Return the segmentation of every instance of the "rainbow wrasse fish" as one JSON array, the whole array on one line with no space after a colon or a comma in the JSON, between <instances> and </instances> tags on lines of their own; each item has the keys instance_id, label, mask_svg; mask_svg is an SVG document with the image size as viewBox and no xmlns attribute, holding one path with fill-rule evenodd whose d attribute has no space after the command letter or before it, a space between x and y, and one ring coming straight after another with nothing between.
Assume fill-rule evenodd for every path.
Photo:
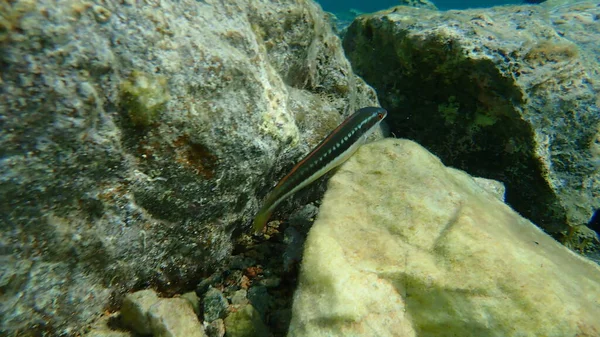
<instances>
[{"instance_id":1,"label":"rainbow wrasse fish","mask_svg":"<svg viewBox=\"0 0 600 337\"><path fill-rule=\"evenodd\" d=\"M332 169L340 165L352 155L365 141L387 115L387 111L379 107L366 107L356 111L334 130L307 155L283 178L279 182L266 198L263 206L255 217L253 224L254 229L257 233L263 229L277 205L289 196L305 187Z\"/></svg>"}]
</instances>

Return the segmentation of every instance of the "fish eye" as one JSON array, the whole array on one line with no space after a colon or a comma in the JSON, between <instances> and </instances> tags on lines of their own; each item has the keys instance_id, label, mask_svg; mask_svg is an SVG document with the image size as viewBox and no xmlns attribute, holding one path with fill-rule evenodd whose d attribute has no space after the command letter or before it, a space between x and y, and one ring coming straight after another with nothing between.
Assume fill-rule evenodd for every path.
<instances>
[{"instance_id":1,"label":"fish eye","mask_svg":"<svg viewBox=\"0 0 600 337\"><path fill-rule=\"evenodd\" d=\"M380 112L380 113L377 114L377 118L381 120L382 119L384 118L384 114Z\"/></svg>"}]
</instances>

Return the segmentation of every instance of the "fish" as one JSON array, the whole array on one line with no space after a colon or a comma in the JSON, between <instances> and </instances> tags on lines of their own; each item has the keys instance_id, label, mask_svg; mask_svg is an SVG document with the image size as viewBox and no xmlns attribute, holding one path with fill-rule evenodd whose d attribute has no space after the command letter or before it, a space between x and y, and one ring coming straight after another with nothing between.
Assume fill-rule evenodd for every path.
<instances>
[{"instance_id":1,"label":"fish","mask_svg":"<svg viewBox=\"0 0 600 337\"><path fill-rule=\"evenodd\" d=\"M264 228L275 208L286 198L305 187L345 161L355 153L361 145L365 143L369 135L373 133L387 115L387 111L379 107L365 107L358 110L350 116L337 127L308 154L292 168L290 172L282 178L268 195L253 222L253 228L256 233L261 232Z\"/></svg>"}]
</instances>

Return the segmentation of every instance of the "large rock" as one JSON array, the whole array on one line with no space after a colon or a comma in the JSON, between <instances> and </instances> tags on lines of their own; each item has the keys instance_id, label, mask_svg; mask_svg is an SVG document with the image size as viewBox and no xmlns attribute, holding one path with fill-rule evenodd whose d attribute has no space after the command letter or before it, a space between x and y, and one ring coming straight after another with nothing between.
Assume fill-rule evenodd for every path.
<instances>
[{"instance_id":1,"label":"large rock","mask_svg":"<svg viewBox=\"0 0 600 337\"><path fill-rule=\"evenodd\" d=\"M216 268L231 251L231 237L247 230L264 194L290 165L319 141L350 112L362 106L376 104L374 92L354 75L319 7L310 1L105 1L97 2L79 1L26 0L0 2L0 245L2 249L0 268L0 333L18 332L22 335L68 335L105 309L116 309L125 291L152 286L171 293L196 282L210 268Z\"/></svg>"},{"instance_id":2,"label":"large rock","mask_svg":"<svg viewBox=\"0 0 600 337\"><path fill-rule=\"evenodd\" d=\"M378 91L382 106L391 112L387 120L396 135L415 140L439 156L446 164L463 169L475 175L502 181L507 185L507 202L522 214L547 231L559 236L589 222L594 211L600 208L600 61L600 27L598 20L600 9L596 2L578 2L559 7L546 6L506 6L487 9L442 12L400 7L357 18L349 28L344 40L346 52L356 71Z\"/></svg>"},{"instance_id":3,"label":"large rock","mask_svg":"<svg viewBox=\"0 0 600 337\"><path fill-rule=\"evenodd\" d=\"M295 294L292 320L288 336L362 336L442 337L447 336L479 337L486 336L510 337L515 336L600 336L600 266L572 252L515 212L463 171L444 166L439 159L412 141L391 139L364 146L331 178L318 217L307 238L298 289Z\"/></svg>"},{"instance_id":4,"label":"large rock","mask_svg":"<svg viewBox=\"0 0 600 337\"><path fill-rule=\"evenodd\" d=\"M203 327L195 314L192 306L187 299L179 298L169 298L167 299L161 299L150 308L148 312L148 318L152 332L152 337L206 337Z\"/></svg>"},{"instance_id":5,"label":"large rock","mask_svg":"<svg viewBox=\"0 0 600 337\"><path fill-rule=\"evenodd\" d=\"M148 335L152 333L148 312L152 306L159 302L159 298L155 291L150 289L147 289L128 294L127 294L123 300L121 308L121 320L124 326L141 335Z\"/></svg>"}]
</instances>

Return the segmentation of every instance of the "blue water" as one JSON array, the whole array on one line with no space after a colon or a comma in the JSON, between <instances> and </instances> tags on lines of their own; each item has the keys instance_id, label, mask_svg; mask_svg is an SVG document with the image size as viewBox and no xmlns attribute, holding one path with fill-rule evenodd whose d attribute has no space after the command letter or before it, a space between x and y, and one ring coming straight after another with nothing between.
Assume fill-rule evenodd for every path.
<instances>
[{"instance_id":1,"label":"blue water","mask_svg":"<svg viewBox=\"0 0 600 337\"><path fill-rule=\"evenodd\" d=\"M364 12L372 12L388 8L399 4L399 0L373 0L369 1L359 0L319 0L316 2L320 3L324 10L330 12L344 12L350 9L355 9ZM469 1L453 0L438 0L436 1L432 1L440 10L473 8L478 7L488 7L509 4L519 4L523 2L519 0L473 0Z\"/></svg>"}]
</instances>

